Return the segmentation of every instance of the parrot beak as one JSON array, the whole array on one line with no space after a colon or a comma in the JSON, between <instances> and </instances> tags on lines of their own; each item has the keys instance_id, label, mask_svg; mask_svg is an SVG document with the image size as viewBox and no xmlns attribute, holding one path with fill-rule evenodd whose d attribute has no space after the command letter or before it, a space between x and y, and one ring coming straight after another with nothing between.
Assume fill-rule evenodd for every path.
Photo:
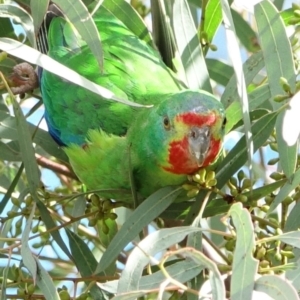
<instances>
[{"instance_id":1,"label":"parrot beak","mask_svg":"<svg viewBox=\"0 0 300 300\"><path fill-rule=\"evenodd\" d=\"M199 167L201 167L203 164L209 149L210 145L210 131L209 127L205 126L203 127L192 127L189 134L189 149L191 154L196 160Z\"/></svg>"}]
</instances>

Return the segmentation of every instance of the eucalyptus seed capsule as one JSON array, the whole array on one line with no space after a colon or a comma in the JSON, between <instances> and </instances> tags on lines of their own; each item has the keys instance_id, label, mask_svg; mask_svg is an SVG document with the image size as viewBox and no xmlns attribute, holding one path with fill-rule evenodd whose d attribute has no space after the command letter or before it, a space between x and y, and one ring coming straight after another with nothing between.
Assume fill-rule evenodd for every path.
<instances>
[{"instance_id":1,"label":"eucalyptus seed capsule","mask_svg":"<svg viewBox=\"0 0 300 300\"><path fill-rule=\"evenodd\" d=\"M286 78L282 77L280 77L280 84L284 91L286 92L290 92L291 90L291 88Z\"/></svg>"},{"instance_id":2,"label":"eucalyptus seed capsule","mask_svg":"<svg viewBox=\"0 0 300 300\"><path fill-rule=\"evenodd\" d=\"M214 44L209 44L209 48L213 51L217 51L218 49L218 47Z\"/></svg>"},{"instance_id":3,"label":"eucalyptus seed capsule","mask_svg":"<svg viewBox=\"0 0 300 300\"><path fill-rule=\"evenodd\" d=\"M205 182L206 176L206 170L207 169L203 168L199 170L198 173L200 177L200 182L203 183Z\"/></svg>"},{"instance_id":4,"label":"eucalyptus seed capsule","mask_svg":"<svg viewBox=\"0 0 300 300\"><path fill-rule=\"evenodd\" d=\"M35 285L31 284L29 286L28 284L27 290L28 294L32 295L34 293L35 289Z\"/></svg>"},{"instance_id":5,"label":"eucalyptus seed capsule","mask_svg":"<svg viewBox=\"0 0 300 300\"><path fill-rule=\"evenodd\" d=\"M269 266L270 265L269 261L265 260L263 260L259 262L259 266L263 268L265 268Z\"/></svg>"},{"instance_id":6,"label":"eucalyptus seed capsule","mask_svg":"<svg viewBox=\"0 0 300 300\"><path fill-rule=\"evenodd\" d=\"M108 234L109 232L109 228L105 222L106 221L102 221L101 228L103 232L103 233Z\"/></svg>"},{"instance_id":7,"label":"eucalyptus seed capsule","mask_svg":"<svg viewBox=\"0 0 300 300\"><path fill-rule=\"evenodd\" d=\"M197 173L192 176L193 180L194 181L200 183L201 183L201 176Z\"/></svg>"},{"instance_id":8,"label":"eucalyptus seed capsule","mask_svg":"<svg viewBox=\"0 0 300 300\"><path fill-rule=\"evenodd\" d=\"M272 158L274 159L270 159L267 164L270 165L275 165L277 162L278 164L279 158Z\"/></svg>"},{"instance_id":9,"label":"eucalyptus seed capsule","mask_svg":"<svg viewBox=\"0 0 300 300\"><path fill-rule=\"evenodd\" d=\"M99 207L100 205L100 201L99 197L95 194L92 194L90 198L91 199L91 203L95 206Z\"/></svg>"},{"instance_id":10,"label":"eucalyptus seed capsule","mask_svg":"<svg viewBox=\"0 0 300 300\"><path fill-rule=\"evenodd\" d=\"M20 206L20 202L18 198L12 197L11 200L14 205L18 207Z\"/></svg>"},{"instance_id":11,"label":"eucalyptus seed capsule","mask_svg":"<svg viewBox=\"0 0 300 300\"><path fill-rule=\"evenodd\" d=\"M285 205L290 205L294 200L291 196L287 196L283 201L282 203Z\"/></svg>"},{"instance_id":12,"label":"eucalyptus seed capsule","mask_svg":"<svg viewBox=\"0 0 300 300\"><path fill-rule=\"evenodd\" d=\"M102 208L103 206L103 211L108 211L112 209L112 204L110 200L105 200L104 202L103 200Z\"/></svg>"},{"instance_id":13,"label":"eucalyptus seed capsule","mask_svg":"<svg viewBox=\"0 0 300 300\"><path fill-rule=\"evenodd\" d=\"M88 226L93 227L96 225L98 220L96 219L98 218L91 218L90 220L89 218Z\"/></svg>"},{"instance_id":14,"label":"eucalyptus seed capsule","mask_svg":"<svg viewBox=\"0 0 300 300\"><path fill-rule=\"evenodd\" d=\"M273 202L274 198L268 195L266 196L265 197L265 201L267 205L269 205Z\"/></svg>"},{"instance_id":15,"label":"eucalyptus seed capsule","mask_svg":"<svg viewBox=\"0 0 300 300\"><path fill-rule=\"evenodd\" d=\"M241 181L245 178L245 174L243 170L239 170L239 171L237 175L239 181Z\"/></svg>"},{"instance_id":16,"label":"eucalyptus seed capsule","mask_svg":"<svg viewBox=\"0 0 300 300\"><path fill-rule=\"evenodd\" d=\"M256 258L260 260L265 257L266 252L266 248L264 247L259 247L261 248L257 249L256 256Z\"/></svg>"},{"instance_id":17,"label":"eucalyptus seed capsule","mask_svg":"<svg viewBox=\"0 0 300 300\"><path fill-rule=\"evenodd\" d=\"M245 195L239 194L236 196L236 200L242 202L242 203L246 203L248 201L248 197Z\"/></svg>"},{"instance_id":18,"label":"eucalyptus seed capsule","mask_svg":"<svg viewBox=\"0 0 300 300\"><path fill-rule=\"evenodd\" d=\"M294 10L294 15L299 18L300 18L300 10L298 9L296 10Z\"/></svg>"},{"instance_id":19,"label":"eucalyptus seed capsule","mask_svg":"<svg viewBox=\"0 0 300 300\"><path fill-rule=\"evenodd\" d=\"M187 197L191 198L194 197L199 193L199 189L193 188L195 189L192 189L187 192Z\"/></svg>"},{"instance_id":20,"label":"eucalyptus seed capsule","mask_svg":"<svg viewBox=\"0 0 300 300\"><path fill-rule=\"evenodd\" d=\"M270 207L271 206L265 205L261 206L260 205L259 209L264 212L267 213L269 211Z\"/></svg>"},{"instance_id":21,"label":"eucalyptus seed capsule","mask_svg":"<svg viewBox=\"0 0 300 300\"><path fill-rule=\"evenodd\" d=\"M116 220L118 216L116 213L111 212L108 214L108 218L112 220Z\"/></svg>"},{"instance_id":22,"label":"eucalyptus seed capsule","mask_svg":"<svg viewBox=\"0 0 300 300\"><path fill-rule=\"evenodd\" d=\"M276 95L273 100L276 102L280 103L281 102L289 98L289 96L287 95Z\"/></svg>"},{"instance_id":23,"label":"eucalyptus seed capsule","mask_svg":"<svg viewBox=\"0 0 300 300\"><path fill-rule=\"evenodd\" d=\"M280 261L282 260L282 256L280 252L276 252L274 256L275 260Z\"/></svg>"},{"instance_id":24,"label":"eucalyptus seed capsule","mask_svg":"<svg viewBox=\"0 0 300 300\"><path fill-rule=\"evenodd\" d=\"M281 255L282 255L288 258L288 259L292 259L296 257L295 256L293 252L292 251L288 251L282 250L280 251Z\"/></svg>"},{"instance_id":25,"label":"eucalyptus seed capsule","mask_svg":"<svg viewBox=\"0 0 300 300\"><path fill-rule=\"evenodd\" d=\"M195 185L187 184L188 183L182 185L182 187L183 189L188 191L194 189L195 187Z\"/></svg>"},{"instance_id":26,"label":"eucalyptus seed capsule","mask_svg":"<svg viewBox=\"0 0 300 300\"><path fill-rule=\"evenodd\" d=\"M283 179L284 175L278 172L274 172L270 174L270 178L274 179L275 180L279 180Z\"/></svg>"},{"instance_id":27,"label":"eucalyptus seed capsule","mask_svg":"<svg viewBox=\"0 0 300 300\"><path fill-rule=\"evenodd\" d=\"M250 179L246 178L243 180L242 186L242 190L244 190L251 187L252 185L252 183Z\"/></svg>"},{"instance_id":28,"label":"eucalyptus seed capsule","mask_svg":"<svg viewBox=\"0 0 300 300\"><path fill-rule=\"evenodd\" d=\"M70 300L71 298L69 293L67 292L69 291L63 290L59 292L59 294L60 300Z\"/></svg>"},{"instance_id":29,"label":"eucalyptus seed capsule","mask_svg":"<svg viewBox=\"0 0 300 300\"><path fill-rule=\"evenodd\" d=\"M214 178L215 179L212 179L206 182L206 186L208 187L212 187L216 186L217 182L218 181Z\"/></svg>"},{"instance_id":30,"label":"eucalyptus seed capsule","mask_svg":"<svg viewBox=\"0 0 300 300\"><path fill-rule=\"evenodd\" d=\"M230 182L233 186L237 187L238 183L236 178L235 177L231 177L229 181L230 181Z\"/></svg>"},{"instance_id":31,"label":"eucalyptus seed capsule","mask_svg":"<svg viewBox=\"0 0 300 300\"><path fill-rule=\"evenodd\" d=\"M215 172L213 171L208 171L206 175L205 180L207 182L211 180L215 179Z\"/></svg>"}]
</instances>

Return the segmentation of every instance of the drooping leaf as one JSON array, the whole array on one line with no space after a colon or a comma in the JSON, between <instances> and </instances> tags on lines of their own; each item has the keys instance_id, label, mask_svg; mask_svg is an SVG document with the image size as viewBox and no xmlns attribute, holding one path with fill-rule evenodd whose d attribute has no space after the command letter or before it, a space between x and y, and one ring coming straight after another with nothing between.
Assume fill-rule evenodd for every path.
<instances>
[{"instance_id":1,"label":"drooping leaf","mask_svg":"<svg viewBox=\"0 0 300 300\"><path fill-rule=\"evenodd\" d=\"M253 258L253 250L255 245L254 234L254 230L250 215L250 214L247 210L243 208L241 203L237 203L232 205L232 206L228 213L231 217L233 222L236 229L236 233L237 237L235 248L233 255L232 273L231 286L230 290L231 292L231 299L247 299L252 300L252 294L255 282L255 276L257 272L258 266L258 260Z\"/></svg>"},{"instance_id":2,"label":"drooping leaf","mask_svg":"<svg viewBox=\"0 0 300 300\"><path fill-rule=\"evenodd\" d=\"M171 187L166 187L159 190L150 196L135 210L131 216L131 218L126 221L111 242L106 251L103 255L94 273L98 273L105 270L116 258L126 245L134 239L142 229L146 226L157 217L170 205L179 194L181 192L181 188L175 189Z\"/></svg>"},{"instance_id":3,"label":"drooping leaf","mask_svg":"<svg viewBox=\"0 0 300 300\"><path fill-rule=\"evenodd\" d=\"M293 55L290 42L286 32L283 20L275 7L270 1L265 0L255 5L255 16L258 29L258 33L267 72L271 94L273 98L278 95L284 94L280 81L281 77L285 78L290 86L291 91L295 91L295 85L296 79L294 65ZM287 177L291 177L296 168L297 145L298 144L288 145L283 136L283 111L278 117L276 123L276 133L281 166ZM272 103L274 110L278 109L286 102L279 103L272 101Z\"/></svg>"}]
</instances>

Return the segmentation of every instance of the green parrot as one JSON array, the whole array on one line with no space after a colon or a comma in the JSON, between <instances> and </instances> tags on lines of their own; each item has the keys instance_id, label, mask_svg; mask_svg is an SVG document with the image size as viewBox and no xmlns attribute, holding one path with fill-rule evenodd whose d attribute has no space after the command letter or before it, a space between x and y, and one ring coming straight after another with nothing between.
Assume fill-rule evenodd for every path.
<instances>
[{"instance_id":1,"label":"green parrot","mask_svg":"<svg viewBox=\"0 0 300 300\"><path fill-rule=\"evenodd\" d=\"M226 120L222 104L213 95L201 90L189 90L177 79L175 74L164 64L158 52L134 34L118 19L102 5L96 12L93 17L101 38L104 60L104 71L100 72L98 63L90 49L73 27L65 18L58 16L52 17L47 30L48 55L92 81L114 92L118 97L152 107L135 107L113 101L108 101L102 97L44 70L40 74L40 86L45 108L45 118L52 136L64 149L76 174L89 190L99 190L101 196L125 201L132 198L131 193L132 184L140 197L144 199L160 188L171 185L179 185L185 182L188 174L192 174L201 168L210 165L220 153Z\"/></svg>"}]
</instances>

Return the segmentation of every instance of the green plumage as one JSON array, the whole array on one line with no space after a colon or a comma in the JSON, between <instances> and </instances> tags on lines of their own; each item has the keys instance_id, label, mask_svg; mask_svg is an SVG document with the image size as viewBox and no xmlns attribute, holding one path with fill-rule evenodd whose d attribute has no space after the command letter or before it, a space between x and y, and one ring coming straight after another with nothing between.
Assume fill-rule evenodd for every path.
<instances>
[{"instance_id":1,"label":"green plumage","mask_svg":"<svg viewBox=\"0 0 300 300\"><path fill-rule=\"evenodd\" d=\"M79 73L88 79L110 90L121 98L144 104L157 104L169 93L178 92L182 87L173 76L172 72L165 66L157 52L137 37L125 27L123 23L114 17L102 5L93 17L100 34L102 43L104 60L104 69L101 75L98 63L89 48L75 31L72 25L60 17L53 19L50 26L48 38L49 48L48 55ZM98 95L62 80L58 80L57 76L45 71L41 81L43 97L49 119L50 127L60 132L59 139L67 145L73 142L78 143L84 143L87 131L92 128L102 128L105 132L119 135L125 134L129 125L134 117L136 108L131 107L120 103L103 100Z\"/></svg>"},{"instance_id":2,"label":"green plumage","mask_svg":"<svg viewBox=\"0 0 300 300\"><path fill-rule=\"evenodd\" d=\"M99 192L103 196L123 200L130 200L132 179L139 194L143 198L148 196L160 187L184 183L187 174L200 168L203 163L208 164L213 161L218 154L223 133L224 110L221 104L214 96L203 91L183 90L183 86L176 79L174 74L164 64L156 51L136 36L109 12L101 6L93 17L101 37L104 56L104 70L101 74L96 60L88 47L75 31L71 24L61 17L54 18L50 25L48 38L49 48L48 55L76 71L83 76L115 93L119 97L143 104L154 104L152 108L138 108L106 100L97 95L45 71L42 73L41 88L46 110L46 118L50 133L59 143L67 146L65 150L76 173L83 183L87 185L88 189L105 191ZM199 152L205 150L204 155L199 163ZM115 188L118 192L107 191Z\"/></svg>"}]
</instances>

